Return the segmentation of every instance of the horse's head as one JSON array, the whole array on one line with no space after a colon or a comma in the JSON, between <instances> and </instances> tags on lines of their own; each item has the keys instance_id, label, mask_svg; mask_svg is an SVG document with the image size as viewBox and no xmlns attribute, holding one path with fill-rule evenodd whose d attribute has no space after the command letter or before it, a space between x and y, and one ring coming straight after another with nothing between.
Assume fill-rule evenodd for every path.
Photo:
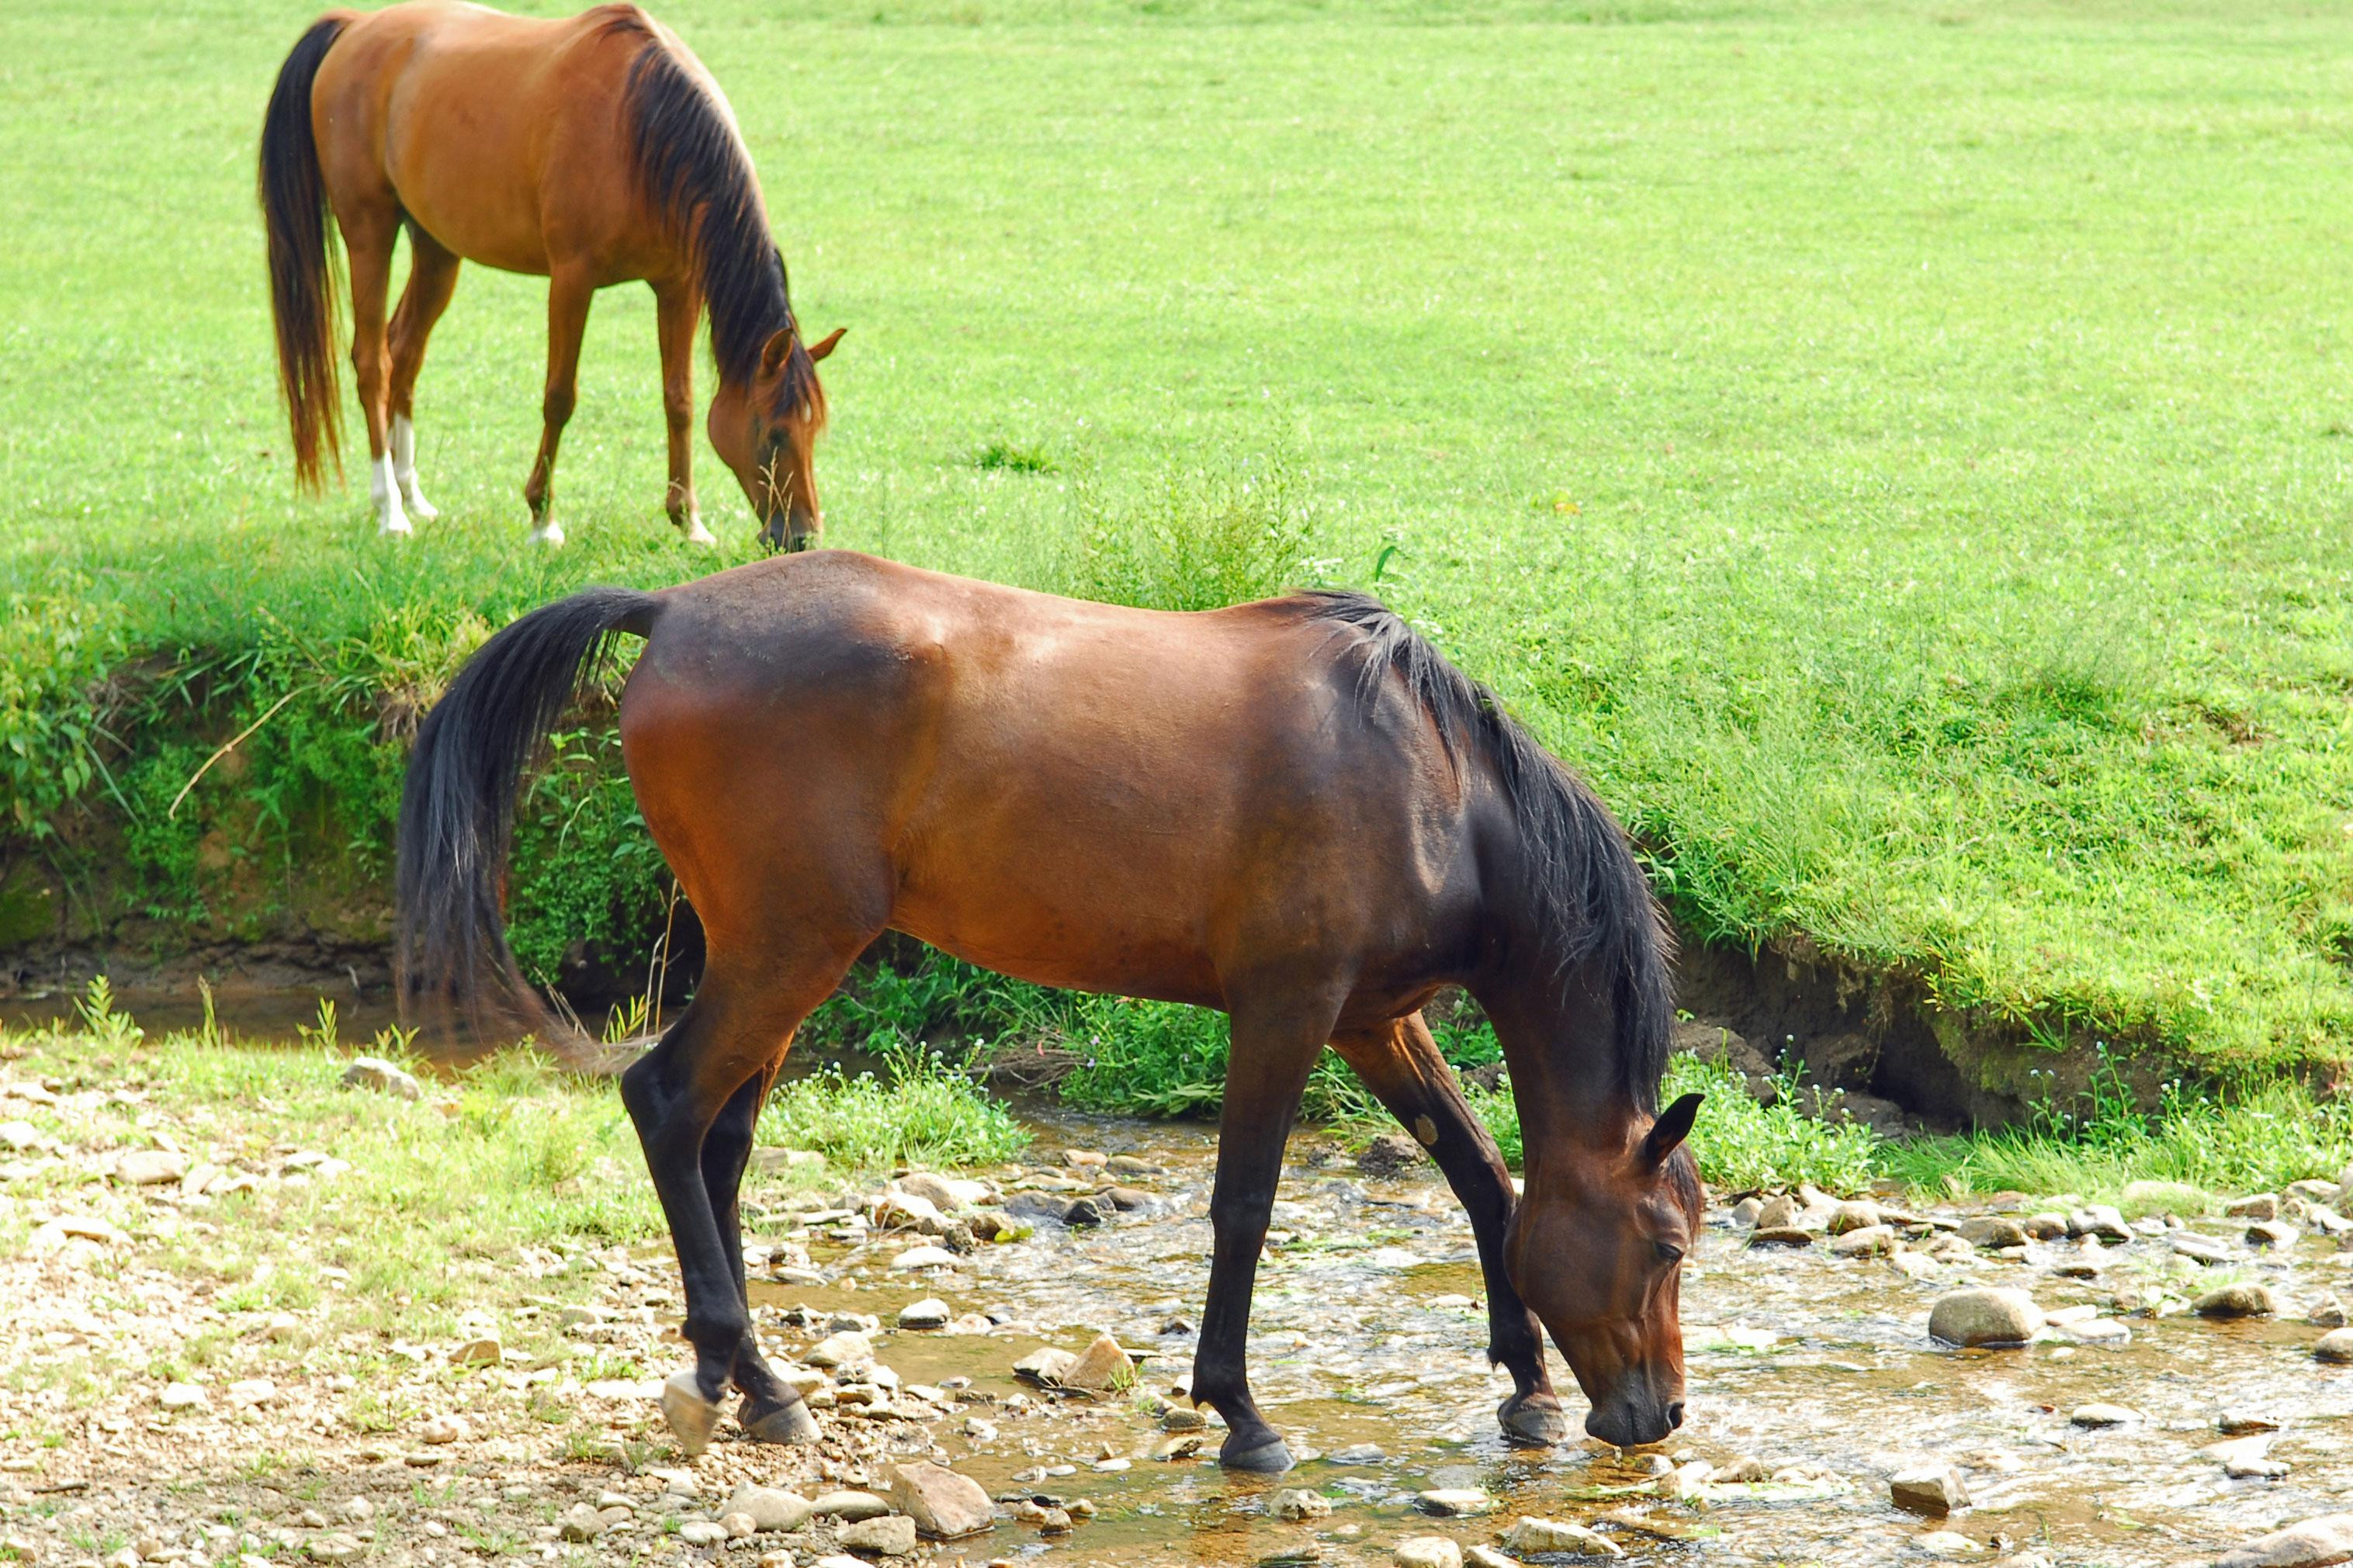
<instances>
[{"instance_id":1,"label":"horse's head","mask_svg":"<svg viewBox=\"0 0 2353 1568\"><path fill-rule=\"evenodd\" d=\"M1569 1150L1565 1160L1532 1172L1527 1194L1515 1207L1504 1247L1507 1277L1557 1343L1591 1405L1587 1431L1620 1447L1659 1441L1683 1422L1683 1369L1679 1316L1681 1265L1701 1226L1704 1194L1691 1153L1683 1145L1703 1097L1691 1093L1653 1120L1631 1125L1623 1140Z\"/></svg>"},{"instance_id":2,"label":"horse's head","mask_svg":"<svg viewBox=\"0 0 2353 1568\"><path fill-rule=\"evenodd\" d=\"M787 324L766 341L755 373L747 384L723 381L709 407L708 433L713 447L737 477L771 546L798 550L813 538L823 521L814 479L813 457L816 439L826 423L826 401L814 366L832 351L846 328L804 347L796 324Z\"/></svg>"}]
</instances>

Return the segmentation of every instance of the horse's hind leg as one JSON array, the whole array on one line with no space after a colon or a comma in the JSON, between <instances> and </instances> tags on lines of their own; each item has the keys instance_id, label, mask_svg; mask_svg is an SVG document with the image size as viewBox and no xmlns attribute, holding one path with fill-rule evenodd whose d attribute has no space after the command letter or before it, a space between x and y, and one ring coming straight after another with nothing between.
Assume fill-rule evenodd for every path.
<instances>
[{"instance_id":1,"label":"horse's hind leg","mask_svg":"<svg viewBox=\"0 0 2353 1568\"><path fill-rule=\"evenodd\" d=\"M1513 1286L1504 1265L1504 1241L1514 1199L1510 1176L1496 1143L1470 1109L1419 1012L1378 1029L1334 1037L1333 1047L1386 1108L1428 1149L1468 1214L1475 1236L1488 1296L1491 1324L1490 1359L1513 1375L1516 1392L1497 1412L1507 1438L1525 1443L1549 1444L1566 1441L1569 1430L1546 1372L1539 1325Z\"/></svg>"},{"instance_id":2,"label":"horse's hind leg","mask_svg":"<svg viewBox=\"0 0 2353 1568\"><path fill-rule=\"evenodd\" d=\"M409 278L390 324L390 371L387 395L388 432L393 479L410 516L430 521L439 513L425 498L417 479L415 459L414 391L429 336L454 292L459 258L412 223L408 226L411 262Z\"/></svg>"},{"instance_id":3,"label":"horse's hind leg","mask_svg":"<svg viewBox=\"0 0 2353 1568\"><path fill-rule=\"evenodd\" d=\"M1192 1399L1216 1407L1230 1431L1219 1458L1225 1468L1271 1472L1288 1469L1293 1461L1283 1441L1264 1420L1248 1387L1247 1335L1252 1291L1287 1142L1305 1083L1336 1014L1336 1003L1319 1001L1274 1006L1235 1005L1232 1014L1232 1039L1210 1209L1214 1234L1210 1280L1196 1356Z\"/></svg>"},{"instance_id":4,"label":"horse's hind leg","mask_svg":"<svg viewBox=\"0 0 2353 1568\"><path fill-rule=\"evenodd\" d=\"M728 1102L706 1137L700 1164L733 1284L749 1317L749 1303L743 1262L739 1208L740 1187L754 1140L758 1115L776 1075L774 1064L746 1082ZM738 1412L739 1422L754 1440L783 1443L813 1443L820 1434L796 1391L780 1380L758 1352L755 1331L746 1331L730 1378L745 1397Z\"/></svg>"},{"instance_id":5,"label":"horse's hind leg","mask_svg":"<svg viewBox=\"0 0 2353 1568\"><path fill-rule=\"evenodd\" d=\"M394 477L388 440L386 307L392 254L399 226L397 208L388 203L353 201L337 213L348 256L353 307L353 359L355 386L367 430L372 462L371 492L382 535L403 535L412 532Z\"/></svg>"},{"instance_id":6,"label":"horse's hind leg","mask_svg":"<svg viewBox=\"0 0 2353 1568\"><path fill-rule=\"evenodd\" d=\"M712 1194L711 1174L743 1168L737 1142L748 1149L748 1121L801 1018L837 984L849 959L819 952L786 959L765 973L748 974L713 965L688 1013L622 1077L622 1098L636 1126L677 1252L686 1300L685 1336L696 1349L696 1369L671 1378L663 1396L664 1414L688 1453L700 1452L716 1426L719 1397L746 1363L758 1363L741 1269L739 1243L731 1244L734 1209L727 1205L725 1232ZM712 1134L732 1106L738 1110L717 1150L711 1148ZM792 1403L791 1390L778 1384L757 1392Z\"/></svg>"}]
</instances>

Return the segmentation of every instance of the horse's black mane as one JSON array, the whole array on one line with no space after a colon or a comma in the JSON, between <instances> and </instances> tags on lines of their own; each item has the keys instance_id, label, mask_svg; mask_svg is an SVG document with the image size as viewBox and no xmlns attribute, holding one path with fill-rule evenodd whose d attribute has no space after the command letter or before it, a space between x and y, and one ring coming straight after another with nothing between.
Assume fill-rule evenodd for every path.
<instances>
[{"instance_id":1,"label":"horse's black mane","mask_svg":"<svg viewBox=\"0 0 2353 1568\"><path fill-rule=\"evenodd\" d=\"M771 235L760 187L742 140L723 106L632 7L613 24L643 35L644 43L631 66L625 89L630 169L646 198L692 255L710 320L713 357L723 383L747 385L759 369L763 347L776 331L794 325L784 259ZM806 347L797 331L772 410L780 417L807 405L813 416L823 416L822 393Z\"/></svg>"},{"instance_id":2,"label":"horse's black mane","mask_svg":"<svg viewBox=\"0 0 2353 1568\"><path fill-rule=\"evenodd\" d=\"M1352 629L1362 655L1357 673L1359 693L1369 702L1391 674L1431 716L1449 755L1459 762L1466 751L1485 761L1508 801L1526 855L1524 869L1555 971L1560 977L1590 963L1607 977L1616 1025L1616 1065L1622 1086L1642 1111L1652 1111L1666 1058L1673 1008L1667 963L1672 944L1648 882L1620 826L1596 795L1505 712L1491 690L1466 677L1378 599L1356 592L1316 592L1301 597L1309 617Z\"/></svg>"}]
</instances>

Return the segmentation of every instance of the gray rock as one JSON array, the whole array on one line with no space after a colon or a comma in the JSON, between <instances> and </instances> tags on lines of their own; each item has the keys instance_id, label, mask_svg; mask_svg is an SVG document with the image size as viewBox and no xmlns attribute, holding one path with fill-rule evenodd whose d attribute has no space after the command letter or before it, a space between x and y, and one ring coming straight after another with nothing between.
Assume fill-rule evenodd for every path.
<instances>
[{"instance_id":1,"label":"gray rock","mask_svg":"<svg viewBox=\"0 0 2353 1568\"><path fill-rule=\"evenodd\" d=\"M842 1545L854 1551L863 1550L885 1556L907 1556L916 1550L918 1540L917 1521L906 1515L886 1514L843 1524L836 1531L836 1539Z\"/></svg>"},{"instance_id":2,"label":"gray rock","mask_svg":"<svg viewBox=\"0 0 2353 1568\"><path fill-rule=\"evenodd\" d=\"M2138 1413L2124 1405L2104 1403L2092 1403L2077 1407L2070 1415L2071 1424L2078 1426L2094 1428L2129 1425L2141 1419Z\"/></svg>"},{"instance_id":3,"label":"gray rock","mask_svg":"<svg viewBox=\"0 0 2353 1568\"><path fill-rule=\"evenodd\" d=\"M2309 1520L2263 1536L2227 1552L2214 1562L2213 1568L2321 1568L2353 1561L2353 1513L2343 1513Z\"/></svg>"},{"instance_id":4,"label":"gray rock","mask_svg":"<svg viewBox=\"0 0 2353 1568\"><path fill-rule=\"evenodd\" d=\"M724 1526L713 1521L697 1520L681 1524L677 1531L678 1539L690 1546L700 1547L719 1545L728 1538Z\"/></svg>"},{"instance_id":5,"label":"gray rock","mask_svg":"<svg viewBox=\"0 0 2353 1568\"><path fill-rule=\"evenodd\" d=\"M2211 1266L2231 1261L2234 1256L2227 1245L2214 1238L2186 1231L2174 1234L2169 1240L2170 1250L2177 1255L2186 1257L2205 1265Z\"/></svg>"},{"instance_id":6,"label":"gray rock","mask_svg":"<svg viewBox=\"0 0 2353 1568\"><path fill-rule=\"evenodd\" d=\"M2332 1364L2353 1364L2353 1328L2339 1328L2322 1336L2313 1346L2313 1354L2316 1360Z\"/></svg>"},{"instance_id":7,"label":"gray rock","mask_svg":"<svg viewBox=\"0 0 2353 1568\"><path fill-rule=\"evenodd\" d=\"M558 1521L560 1539L574 1542L583 1542L594 1540L605 1532L607 1526L596 1510L586 1503L578 1503L565 1512Z\"/></svg>"},{"instance_id":8,"label":"gray rock","mask_svg":"<svg viewBox=\"0 0 2353 1568\"><path fill-rule=\"evenodd\" d=\"M787 1532L800 1529L814 1513L810 1501L790 1491L744 1482L734 1488L723 1512L748 1515L757 1531Z\"/></svg>"},{"instance_id":9,"label":"gray rock","mask_svg":"<svg viewBox=\"0 0 2353 1568\"><path fill-rule=\"evenodd\" d=\"M1064 1216L1064 1224L1073 1228L1090 1228L1102 1226L1110 1219L1114 1207L1107 1199L1097 1197L1080 1198L1071 1205Z\"/></svg>"},{"instance_id":10,"label":"gray rock","mask_svg":"<svg viewBox=\"0 0 2353 1568\"><path fill-rule=\"evenodd\" d=\"M1326 1455L1326 1461L1334 1464L1353 1466L1379 1464L1387 1458L1386 1451L1375 1444L1359 1444L1350 1446Z\"/></svg>"},{"instance_id":11,"label":"gray rock","mask_svg":"<svg viewBox=\"0 0 2353 1568\"><path fill-rule=\"evenodd\" d=\"M1493 1500L1482 1490L1475 1489L1434 1489L1416 1494L1414 1503L1423 1511L1440 1517L1469 1517L1493 1511Z\"/></svg>"},{"instance_id":12,"label":"gray rock","mask_svg":"<svg viewBox=\"0 0 2353 1568\"><path fill-rule=\"evenodd\" d=\"M878 1518L889 1512L889 1504L884 1499L866 1490L846 1490L820 1494L811 1506L811 1516L821 1518L836 1518L854 1522Z\"/></svg>"},{"instance_id":13,"label":"gray rock","mask_svg":"<svg viewBox=\"0 0 2353 1568\"><path fill-rule=\"evenodd\" d=\"M2037 1240L2055 1240L2069 1235L2067 1215L2046 1212L2032 1215L2021 1224L2029 1237Z\"/></svg>"},{"instance_id":14,"label":"gray rock","mask_svg":"<svg viewBox=\"0 0 2353 1568\"><path fill-rule=\"evenodd\" d=\"M2232 1201L2225 1205L2224 1213L2228 1217L2262 1221L2276 1219L2279 1212L2279 1201L2276 1194L2263 1193Z\"/></svg>"},{"instance_id":15,"label":"gray rock","mask_svg":"<svg viewBox=\"0 0 2353 1568\"><path fill-rule=\"evenodd\" d=\"M147 1149L128 1152L118 1157L114 1170L115 1180L131 1186L151 1186L180 1184L190 1165L185 1155L166 1150Z\"/></svg>"},{"instance_id":16,"label":"gray rock","mask_svg":"<svg viewBox=\"0 0 2353 1568\"><path fill-rule=\"evenodd\" d=\"M1758 1229L1790 1227L1795 1226L1804 1212L1803 1205L1789 1194L1781 1194L1766 1201L1757 1217L1756 1224Z\"/></svg>"},{"instance_id":17,"label":"gray rock","mask_svg":"<svg viewBox=\"0 0 2353 1568\"><path fill-rule=\"evenodd\" d=\"M956 1539L993 1529L995 1510L986 1490L973 1479L938 1464L921 1463L894 1466L891 1470L891 1501L895 1510L910 1518L920 1533L942 1539Z\"/></svg>"},{"instance_id":18,"label":"gray rock","mask_svg":"<svg viewBox=\"0 0 2353 1568\"><path fill-rule=\"evenodd\" d=\"M1949 1466L1933 1466L1905 1471L1890 1478L1891 1500L1899 1510L1939 1519L1968 1505L1968 1495L1958 1471Z\"/></svg>"},{"instance_id":19,"label":"gray rock","mask_svg":"<svg viewBox=\"0 0 2353 1568\"><path fill-rule=\"evenodd\" d=\"M1932 1308L1929 1327L1931 1336L1950 1344L1965 1346L2013 1345L2025 1343L2044 1327L2043 1313L2024 1291L2012 1289L1970 1288L1940 1295Z\"/></svg>"},{"instance_id":20,"label":"gray rock","mask_svg":"<svg viewBox=\"0 0 2353 1568\"><path fill-rule=\"evenodd\" d=\"M863 1331L845 1331L827 1337L805 1353L802 1359L807 1365L823 1369L863 1366L873 1362L872 1342Z\"/></svg>"},{"instance_id":21,"label":"gray rock","mask_svg":"<svg viewBox=\"0 0 2353 1568\"><path fill-rule=\"evenodd\" d=\"M1460 1546L1448 1538L1433 1536L1419 1536L1400 1539L1394 1544L1393 1556L1398 1568L1461 1568L1462 1561Z\"/></svg>"},{"instance_id":22,"label":"gray rock","mask_svg":"<svg viewBox=\"0 0 2353 1568\"><path fill-rule=\"evenodd\" d=\"M415 1077L385 1058L370 1056L353 1058L343 1073L341 1082L344 1087L390 1094L413 1101L422 1099L422 1087Z\"/></svg>"},{"instance_id":23,"label":"gray rock","mask_svg":"<svg viewBox=\"0 0 2353 1568\"><path fill-rule=\"evenodd\" d=\"M929 1172L915 1172L897 1179L893 1184L897 1190L921 1199L929 1204L942 1216L963 1206L957 1200L957 1194L946 1179Z\"/></svg>"},{"instance_id":24,"label":"gray rock","mask_svg":"<svg viewBox=\"0 0 2353 1568\"><path fill-rule=\"evenodd\" d=\"M2247 1243L2257 1247L2284 1247L2293 1246L2301 1233L2295 1226L2280 1220L2257 1220L2249 1226L2243 1237Z\"/></svg>"},{"instance_id":25,"label":"gray rock","mask_svg":"<svg viewBox=\"0 0 2353 1568\"><path fill-rule=\"evenodd\" d=\"M1890 1227L1881 1224L1838 1233L1831 1247L1832 1255L1844 1258L1875 1256L1894 1250L1896 1244L1895 1232Z\"/></svg>"},{"instance_id":26,"label":"gray rock","mask_svg":"<svg viewBox=\"0 0 2353 1568\"><path fill-rule=\"evenodd\" d=\"M1268 1500L1267 1511L1272 1518L1289 1521L1305 1521L1329 1517L1334 1509L1331 1501L1314 1490L1302 1488L1289 1488L1276 1490Z\"/></svg>"},{"instance_id":27,"label":"gray rock","mask_svg":"<svg viewBox=\"0 0 2353 1568\"><path fill-rule=\"evenodd\" d=\"M1522 1516L1504 1537L1503 1545L1512 1552L1571 1554L1616 1558L1623 1555L1622 1550L1612 1541L1588 1527L1572 1522Z\"/></svg>"},{"instance_id":28,"label":"gray rock","mask_svg":"<svg viewBox=\"0 0 2353 1568\"><path fill-rule=\"evenodd\" d=\"M2268 1287L2253 1283L2237 1283L2221 1287L2198 1297L2192 1304L2194 1311L2202 1317L2224 1319L2274 1315L2276 1309L2275 1300Z\"/></svg>"},{"instance_id":29,"label":"gray rock","mask_svg":"<svg viewBox=\"0 0 2353 1568\"><path fill-rule=\"evenodd\" d=\"M2087 1235L2097 1236L2105 1239L2129 1243L2133 1238L2133 1234L2118 1209L2111 1205L2091 1205L2068 1215L2067 1224L2068 1235L2079 1237Z\"/></svg>"},{"instance_id":30,"label":"gray rock","mask_svg":"<svg viewBox=\"0 0 2353 1568\"><path fill-rule=\"evenodd\" d=\"M1810 1232L1796 1226L1769 1226L1760 1223L1748 1238L1747 1245L1752 1247L1805 1247L1812 1245L1815 1236Z\"/></svg>"},{"instance_id":31,"label":"gray rock","mask_svg":"<svg viewBox=\"0 0 2353 1568\"><path fill-rule=\"evenodd\" d=\"M1134 1361L1111 1335L1100 1335L1060 1373L1060 1385L1102 1394L1133 1384L1135 1370Z\"/></svg>"},{"instance_id":32,"label":"gray rock","mask_svg":"<svg viewBox=\"0 0 2353 1568\"><path fill-rule=\"evenodd\" d=\"M1045 1386L1058 1386L1063 1375L1079 1358L1071 1352L1051 1347L1042 1347L1017 1360L1011 1370L1015 1377Z\"/></svg>"},{"instance_id":33,"label":"gray rock","mask_svg":"<svg viewBox=\"0 0 2353 1568\"><path fill-rule=\"evenodd\" d=\"M927 1298L903 1307L896 1317L896 1327L909 1330L933 1330L944 1327L951 1321L953 1313L945 1303L934 1298Z\"/></svg>"},{"instance_id":34,"label":"gray rock","mask_svg":"<svg viewBox=\"0 0 2353 1568\"><path fill-rule=\"evenodd\" d=\"M1472 1544L1463 1552L1466 1568L1524 1568L1517 1559L1482 1544Z\"/></svg>"}]
</instances>

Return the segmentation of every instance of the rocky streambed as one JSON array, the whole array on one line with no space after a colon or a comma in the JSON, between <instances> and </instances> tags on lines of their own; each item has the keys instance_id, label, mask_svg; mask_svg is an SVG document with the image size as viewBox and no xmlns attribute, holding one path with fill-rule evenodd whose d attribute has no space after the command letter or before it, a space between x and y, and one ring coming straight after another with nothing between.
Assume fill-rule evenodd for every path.
<instances>
[{"instance_id":1,"label":"rocky streambed","mask_svg":"<svg viewBox=\"0 0 2353 1568\"><path fill-rule=\"evenodd\" d=\"M653 1405L661 1377L684 1363L674 1269L658 1246L536 1248L481 1264L513 1289L459 1333L412 1343L396 1314L369 1334L323 1332L324 1309L259 1310L234 1282L204 1288L164 1256L202 1232L210 1205L283 1184L366 1180L322 1150L280 1150L242 1167L112 1154L101 1186L12 1200L0 1320L0 1554L48 1563L707 1559L767 1567L939 1563L1487 1564L1619 1556L1633 1562L1879 1563L1916 1560L2132 1565L2215 1561L2282 1526L2332 1516L2353 1480L2353 1342L2339 1333L2348 1263L2335 1181L2223 1206L2188 1191L2139 1190L2120 1210L2021 1198L1914 1208L1799 1191L1717 1203L1683 1283L1691 1420L1657 1450L1508 1448L1493 1417L1510 1384L1484 1364L1482 1285L1460 1209L1419 1157L1373 1173L1314 1135L1297 1140L1256 1302L1252 1368L1261 1402L1303 1462L1276 1479L1219 1472L1215 1419L1183 1399L1207 1266L1211 1141L1205 1131L1047 1119L1024 1165L841 1185L775 1150L746 1188L753 1300L764 1341L818 1407L824 1442L785 1450L723 1437L691 1462L671 1448ZM0 1105L13 1175L82 1158ZM2342 1562L2328 1524L2233 1563ZM186 1345L209 1335L218 1352L187 1371Z\"/></svg>"}]
</instances>

